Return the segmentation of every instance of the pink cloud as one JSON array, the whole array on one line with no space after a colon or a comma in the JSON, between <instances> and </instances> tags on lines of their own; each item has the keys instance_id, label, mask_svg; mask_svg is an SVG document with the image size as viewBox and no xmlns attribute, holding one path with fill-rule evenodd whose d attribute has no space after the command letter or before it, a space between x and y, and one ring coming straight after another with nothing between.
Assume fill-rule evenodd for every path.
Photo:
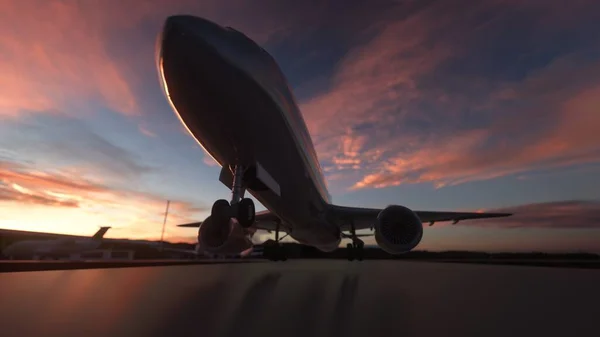
<instances>
[{"instance_id":1,"label":"pink cloud","mask_svg":"<svg viewBox=\"0 0 600 337\"><path fill-rule=\"evenodd\" d=\"M205 153L203 160L204 163L209 166L214 167L219 166L219 165L213 158L206 154Z\"/></svg>"},{"instance_id":2,"label":"pink cloud","mask_svg":"<svg viewBox=\"0 0 600 337\"><path fill-rule=\"evenodd\" d=\"M138 127L140 132L145 135L149 137L154 138L157 136L154 132L151 131L147 128L141 125Z\"/></svg>"},{"instance_id":3,"label":"pink cloud","mask_svg":"<svg viewBox=\"0 0 600 337\"><path fill-rule=\"evenodd\" d=\"M59 110L74 114L89 112L90 100L98 102L113 110L128 116L138 116L150 107L139 96L139 86L149 87L144 74L136 73L131 69L141 69L138 64L145 64L150 68L144 68L144 73L155 70L153 66L154 50L150 40L141 49L139 42L147 40L138 29L141 24L154 23L154 34L158 34L166 17L173 14L184 13L206 17L225 25L234 25L259 42L264 42L275 35L282 36L296 20L291 12L269 13L273 10L279 11L277 2L268 2L263 9L269 15L260 19L249 19L246 9L256 10L254 1L236 0L225 6L219 1L197 1L189 0L167 1L158 0L140 1L128 1L115 4L100 1L82 2L51 0L33 0L25 2L2 0L0 4L0 60L1 68L0 87L4 88L0 102L0 116L14 118L27 111L37 112ZM117 51L111 44L118 40L121 47Z\"/></svg>"},{"instance_id":4,"label":"pink cloud","mask_svg":"<svg viewBox=\"0 0 600 337\"><path fill-rule=\"evenodd\" d=\"M378 122L388 113L403 103L419 97L420 93L415 82L417 76L432 71L440 63L454 54L450 41L436 41L431 45L426 44L438 28L431 25L445 5L441 4L427 9L420 13L395 22L387 23L377 37L368 43L352 50L337 66L337 71L332 80L332 87L327 93L315 97L303 103L301 107L311 132L319 136L333 132L343 133L350 126L367 122ZM444 26L445 19L439 22L439 26Z\"/></svg>"},{"instance_id":5,"label":"pink cloud","mask_svg":"<svg viewBox=\"0 0 600 337\"><path fill-rule=\"evenodd\" d=\"M574 29L578 23L568 19L556 3L537 2L525 5L509 1L487 1L460 11L443 2L437 2L401 19L377 24L383 28L371 41L352 50L338 65L328 91L303 102L302 108L325 170L329 175L336 174L336 181L349 185L352 189L379 188L403 184L428 182L440 187L469 181L490 179L540 168L562 167L600 161L600 114L594 113L594 107L598 105L597 79L600 74L600 62L591 61L576 53L557 58L545 67L531 71L522 79L511 81L495 81L484 73L459 75L448 74L448 64L460 60L469 61L478 55L477 45L484 36L502 25L506 13L528 14L543 33L555 30L549 21L558 20L562 28ZM583 6L577 6L568 13L582 10ZM355 172L360 172L362 177L354 181ZM347 179L340 179L339 173L346 174Z\"/></svg>"},{"instance_id":6,"label":"pink cloud","mask_svg":"<svg viewBox=\"0 0 600 337\"><path fill-rule=\"evenodd\" d=\"M48 188L53 189L57 192L63 192L82 191L94 193L106 191L105 188L90 181L61 173L47 172L40 171L28 168L24 165L0 161L0 181L6 187L17 184L26 188L40 189L44 189Z\"/></svg>"},{"instance_id":7,"label":"pink cloud","mask_svg":"<svg viewBox=\"0 0 600 337\"><path fill-rule=\"evenodd\" d=\"M102 27L97 20L85 14L85 7L58 1L33 1L23 2L3 1L0 5L0 27L4 33L0 37L2 73L0 80L0 86L4 88L3 97L0 101L0 111L5 115L18 115L21 110L40 110L63 109L71 106L76 101L81 102L87 98L100 98L108 107L127 114L134 115L139 113L137 104L131 88L123 76L114 60L108 55L103 42ZM75 108L85 109L84 104Z\"/></svg>"},{"instance_id":8,"label":"pink cloud","mask_svg":"<svg viewBox=\"0 0 600 337\"><path fill-rule=\"evenodd\" d=\"M596 111L600 103L600 86L589 86L588 80L600 75L600 63L593 63L586 66L580 65L576 75L583 75L578 78L568 76L574 80L567 88L560 79L565 79L563 69L574 68L576 60L557 60L558 63L574 62L567 67L551 65L543 71L528 77L524 82L514 86L512 101L530 101L529 109L495 114L492 124L486 129L462 131L455 135L425 139L417 146L406 151L400 150L377 167L377 171L365 175L363 179L354 184L353 188L396 186L405 183L431 182L437 186L459 184L467 181L482 180L533 170L600 162L600 115ZM486 146L492 139L501 139L496 144ZM521 135L528 135L527 139L519 142ZM542 123L538 125L530 125L532 121ZM404 142L401 137L396 141Z\"/></svg>"}]
</instances>

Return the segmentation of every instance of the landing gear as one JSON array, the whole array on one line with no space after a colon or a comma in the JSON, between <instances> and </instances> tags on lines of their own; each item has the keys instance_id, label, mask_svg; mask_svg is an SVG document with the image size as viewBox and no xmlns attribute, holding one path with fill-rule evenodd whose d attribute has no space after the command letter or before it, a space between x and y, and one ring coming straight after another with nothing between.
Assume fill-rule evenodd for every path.
<instances>
[{"instance_id":1,"label":"landing gear","mask_svg":"<svg viewBox=\"0 0 600 337\"><path fill-rule=\"evenodd\" d=\"M231 207L228 201L223 199L218 199L213 205L211 211L211 219L217 223L227 223L231 217Z\"/></svg>"},{"instance_id":2,"label":"landing gear","mask_svg":"<svg viewBox=\"0 0 600 337\"><path fill-rule=\"evenodd\" d=\"M352 243L348 243L347 246L348 257L347 257L349 261L352 261L356 259L358 261L362 261L364 256L364 243L361 239L357 239Z\"/></svg>"},{"instance_id":3,"label":"landing gear","mask_svg":"<svg viewBox=\"0 0 600 337\"><path fill-rule=\"evenodd\" d=\"M247 228L251 226L254 222L255 218L255 207L252 199L247 198L243 198L237 205L236 217L238 221L242 227Z\"/></svg>"},{"instance_id":4,"label":"landing gear","mask_svg":"<svg viewBox=\"0 0 600 337\"><path fill-rule=\"evenodd\" d=\"M285 250L283 246L282 246L278 243L274 243L267 248L266 246L264 251L267 258L271 261L286 261L287 259L287 255Z\"/></svg>"},{"instance_id":5,"label":"landing gear","mask_svg":"<svg viewBox=\"0 0 600 337\"><path fill-rule=\"evenodd\" d=\"M253 201L248 198L244 198L245 188L243 180L243 176L246 168L239 166L233 166L233 179L231 203L223 199L218 200L212 205L211 216L212 220L220 224L225 228L228 224L230 219L235 217L242 227L247 228L253 224L255 219L255 207Z\"/></svg>"},{"instance_id":6,"label":"landing gear","mask_svg":"<svg viewBox=\"0 0 600 337\"><path fill-rule=\"evenodd\" d=\"M280 222L278 221L276 225L275 236L275 240L271 241L267 244L265 244L264 252L264 256L268 258L269 260L274 261L287 261L287 255L284 247L280 243L281 239L286 238L287 234L281 238L279 238Z\"/></svg>"},{"instance_id":7,"label":"landing gear","mask_svg":"<svg viewBox=\"0 0 600 337\"><path fill-rule=\"evenodd\" d=\"M348 260L351 261L355 260L362 261L364 256L364 242L357 237L354 224L353 222L350 222L350 227L352 243L347 243Z\"/></svg>"}]
</instances>

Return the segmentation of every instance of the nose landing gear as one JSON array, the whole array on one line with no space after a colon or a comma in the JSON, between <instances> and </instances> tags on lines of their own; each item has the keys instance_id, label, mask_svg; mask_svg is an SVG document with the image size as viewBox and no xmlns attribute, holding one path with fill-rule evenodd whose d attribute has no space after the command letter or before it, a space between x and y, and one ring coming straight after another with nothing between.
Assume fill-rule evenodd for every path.
<instances>
[{"instance_id":1,"label":"nose landing gear","mask_svg":"<svg viewBox=\"0 0 600 337\"><path fill-rule=\"evenodd\" d=\"M279 242L290 234L288 233L280 238L279 234L281 222L279 220L276 225L275 234L275 241L270 243L266 246L263 255L271 261L287 261L287 254L284 247Z\"/></svg>"},{"instance_id":2,"label":"nose landing gear","mask_svg":"<svg viewBox=\"0 0 600 337\"><path fill-rule=\"evenodd\" d=\"M253 224L255 219L255 207L253 201L248 198L244 198L246 188L243 180L243 176L246 168L239 166L232 166L233 176L232 193L231 202L223 199L217 200L213 205L211 211L211 219L225 228L231 218L236 218L242 227L247 228Z\"/></svg>"}]
</instances>

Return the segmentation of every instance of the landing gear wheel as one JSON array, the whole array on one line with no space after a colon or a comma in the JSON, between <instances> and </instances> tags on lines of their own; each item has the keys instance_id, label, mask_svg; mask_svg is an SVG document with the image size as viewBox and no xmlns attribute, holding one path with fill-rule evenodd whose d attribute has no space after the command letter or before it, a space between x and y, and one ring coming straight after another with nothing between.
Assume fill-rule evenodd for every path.
<instances>
[{"instance_id":1,"label":"landing gear wheel","mask_svg":"<svg viewBox=\"0 0 600 337\"><path fill-rule=\"evenodd\" d=\"M361 240L357 239L352 243L348 243L346 247L347 247L348 259L350 261L356 260L358 261L362 261L364 256L364 242Z\"/></svg>"},{"instance_id":2,"label":"landing gear wheel","mask_svg":"<svg viewBox=\"0 0 600 337\"><path fill-rule=\"evenodd\" d=\"M287 255L284 248L280 245L279 245L277 249L277 255L278 261L286 261L287 259Z\"/></svg>"},{"instance_id":3,"label":"landing gear wheel","mask_svg":"<svg viewBox=\"0 0 600 337\"><path fill-rule=\"evenodd\" d=\"M252 199L244 198L236 205L237 207L236 217L238 221L242 227L247 228L253 225L255 218L255 207Z\"/></svg>"},{"instance_id":4,"label":"landing gear wheel","mask_svg":"<svg viewBox=\"0 0 600 337\"><path fill-rule=\"evenodd\" d=\"M213 205L211 211L211 219L217 223L227 223L231 217L231 207L228 201L223 199L218 199Z\"/></svg>"},{"instance_id":5,"label":"landing gear wheel","mask_svg":"<svg viewBox=\"0 0 600 337\"><path fill-rule=\"evenodd\" d=\"M268 260L273 261L286 261L287 259L287 255L284 248L279 244L278 243L274 243L274 244L269 245L264 248L264 256L268 258Z\"/></svg>"},{"instance_id":6,"label":"landing gear wheel","mask_svg":"<svg viewBox=\"0 0 600 337\"><path fill-rule=\"evenodd\" d=\"M349 261L353 261L355 257L354 258L355 252L354 245L352 243L348 243L346 247L347 247L347 252L348 256L347 257Z\"/></svg>"},{"instance_id":7,"label":"landing gear wheel","mask_svg":"<svg viewBox=\"0 0 600 337\"><path fill-rule=\"evenodd\" d=\"M275 240L269 240L267 245L265 242L264 253L265 257L272 261L286 261L287 259L286 249L280 244L279 232L281 223L277 221L275 232Z\"/></svg>"},{"instance_id":8,"label":"landing gear wheel","mask_svg":"<svg viewBox=\"0 0 600 337\"><path fill-rule=\"evenodd\" d=\"M356 258L358 261L362 261L364 256L364 242L361 240L357 239L353 244L356 257Z\"/></svg>"}]
</instances>

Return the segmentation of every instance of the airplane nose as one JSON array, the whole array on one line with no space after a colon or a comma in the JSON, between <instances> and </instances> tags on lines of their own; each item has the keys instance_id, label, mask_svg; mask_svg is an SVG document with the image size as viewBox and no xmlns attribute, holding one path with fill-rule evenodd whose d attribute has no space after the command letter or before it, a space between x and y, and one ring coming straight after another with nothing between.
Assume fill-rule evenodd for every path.
<instances>
[{"instance_id":1,"label":"airplane nose","mask_svg":"<svg viewBox=\"0 0 600 337\"><path fill-rule=\"evenodd\" d=\"M156 44L156 61L158 66L161 58L166 54L165 46L169 46L177 45L183 48L198 42L210 45L216 48L220 45L226 32L222 27L208 20L202 18L189 15L176 15L167 17L164 23L162 30L157 39ZM178 41L173 43L170 41Z\"/></svg>"},{"instance_id":2,"label":"airplane nose","mask_svg":"<svg viewBox=\"0 0 600 337\"><path fill-rule=\"evenodd\" d=\"M167 17L160 35L158 37L156 48L156 56L157 66L160 66L161 59L168 54L186 53L194 48L194 46L201 46L206 50L230 57L235 54L231 49L232 31L206 19L189 15L176 15ZM207 49L203 47L211 47Z\"/></svg>"},{"instance_id":3,"label":"airplane nose","mask_svg":"<svg viewBox=\"0 0 600 337\"><path fill-rule=\"evenodd\" d=\"M196 38L200 38L210 43L215 37L224 36L225 30L221 26L206 19L189 15L175 15L167 18L164 25L163 34L171 33L184 35L191 34Z\"/></svg>"},{"instance_id":4,"label":"airplane nose","mask_svg":"<svg viewBox=\"0 0 600 337\"><path fill-rule=\"evenodd\" d=\"M183 29L185 29L186 21L188 21L187 16L183 16L179 15L177 16L171 16L166 19L164 24L163 31L163 35L167 35L170 33L182 33Z\"/></svg>"}]
</instances>

